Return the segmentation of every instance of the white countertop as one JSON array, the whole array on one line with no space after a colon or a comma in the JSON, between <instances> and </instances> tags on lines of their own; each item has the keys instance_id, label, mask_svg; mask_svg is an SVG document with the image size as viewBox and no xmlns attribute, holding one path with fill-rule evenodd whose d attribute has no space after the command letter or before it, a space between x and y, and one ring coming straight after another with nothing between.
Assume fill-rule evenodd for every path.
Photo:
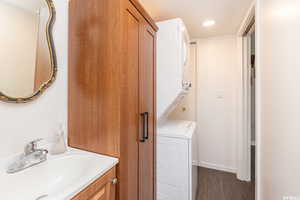
<instances>
[{"instance_id":1,"label":"white countertop","mask_svg":"<svg viewBox=\"0 0 300 200\"><path fill-rule=\"evenodd\" d=\"M117 158L110 157L88 152L70 148L69 147L67 152L63 154L54 156L49 154L47 161L38 165L32 167L20 172L13 174L6 174L7 164L11 159L4 159L0 160L0 195L1 199L10 200L69 200L89 185L115 166L119 163ZM38 198L44 195L46 196L43 198Z\"/></svg>"}]
</instances>

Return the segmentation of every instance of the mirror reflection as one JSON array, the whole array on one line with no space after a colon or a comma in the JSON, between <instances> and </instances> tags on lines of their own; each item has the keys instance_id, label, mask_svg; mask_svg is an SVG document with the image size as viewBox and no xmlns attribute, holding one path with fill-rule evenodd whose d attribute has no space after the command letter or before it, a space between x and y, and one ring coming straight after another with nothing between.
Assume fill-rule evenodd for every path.
<instances>
[{"instance_id":1,"label":"mirror reflection","mask_svg":"<svg viewBox=\"0 0 300 200\"><path fill-rule=\"evenodd\" d=\"M52 57L47 29L50 17L50 12L46 0L0 0L0 23L1 27L0 34L0 42L1 46L0 51L0 93L13 98L24 98L32 96L35 93L46 83L50 80L53 74Z\"/></svg>"}]
</instances>

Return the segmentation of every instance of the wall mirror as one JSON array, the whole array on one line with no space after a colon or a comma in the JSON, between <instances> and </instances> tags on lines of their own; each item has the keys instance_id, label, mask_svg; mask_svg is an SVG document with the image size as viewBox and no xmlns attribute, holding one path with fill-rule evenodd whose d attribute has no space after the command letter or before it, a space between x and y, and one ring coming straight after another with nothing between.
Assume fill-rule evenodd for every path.
<instances>
[{"instance_id":1,"label":"wall mirror","mask_svg":"<svg viewBox=\"0 0 300 200\"><path fill-rule=\"evenodd\" d=\"M52 28L55 18L55 11L52 0L0 0L0 23L1 27L0 32L0 100L13 103L23 103L31 101L35 99L39 96L52 84L56 77L57 69L52 34Z\"/></svg>"}]
</instances>

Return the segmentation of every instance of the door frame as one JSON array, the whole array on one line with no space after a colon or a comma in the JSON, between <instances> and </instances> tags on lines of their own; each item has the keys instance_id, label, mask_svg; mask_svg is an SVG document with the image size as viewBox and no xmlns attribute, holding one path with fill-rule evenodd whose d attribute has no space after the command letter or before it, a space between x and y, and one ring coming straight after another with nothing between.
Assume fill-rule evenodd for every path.
<instances>
[{"instance_id":1,"label":"door frame","mask_svg":"<svg viewBox=\"0 0 300 200\"><path fill-rule=\"evenodd\" d=\"M251 85L250 81L251 75L251 40L250 35L255 29L255 16L256 6L254 1L250 7L242 23L237 35L238 63L238 69L237 99L238 105L237 112L237 179L244 181L251 181Z\"/></svg>"}]
</instances>

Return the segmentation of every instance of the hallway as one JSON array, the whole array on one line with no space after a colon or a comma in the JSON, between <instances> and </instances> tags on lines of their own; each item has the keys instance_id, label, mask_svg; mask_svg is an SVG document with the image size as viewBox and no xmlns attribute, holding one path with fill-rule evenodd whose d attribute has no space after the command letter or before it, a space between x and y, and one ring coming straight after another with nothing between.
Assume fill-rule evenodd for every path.
<instances>
[{"instance_id":1,"label":"hallway","mask_svg":"<svg viewBox=\"0 0 300 200\"><path fill-rule=\"evenodd\" d=\"M255 198L255 149L256 148L252 147L252 182L243 182L236 179L236 174L229 173L205 168L199 167L198 180L198 196L197 200L254 200Z\"/></svg>"}]
</instances>

